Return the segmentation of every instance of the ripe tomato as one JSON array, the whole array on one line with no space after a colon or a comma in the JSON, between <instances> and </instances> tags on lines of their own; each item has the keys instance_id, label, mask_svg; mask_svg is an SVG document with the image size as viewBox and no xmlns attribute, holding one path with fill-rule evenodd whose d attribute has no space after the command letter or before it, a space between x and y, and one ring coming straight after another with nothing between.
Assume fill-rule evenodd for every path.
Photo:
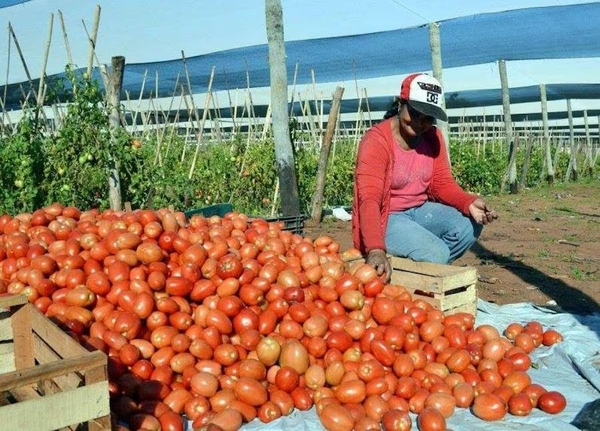
<instances>
[{"instance_id":1,"label":"ripe tomato","mask_svg":"<svg viewBox=\"0 0 600 431\"><path fill-rule=\"evenodd\" d=\"M233 278L238 278L242 273L244 268L241 261L239 257L232 253L228 253L220 257L217 262L216 274L222 279Z\"/></svg>"},{"instance_id":2,"label":"ripe tomato","mask_svg":"<svg viewBox=\"0 0 600 431\"><path fill-rule=\"evenodd\" d=\"M560 392L556 391L549 391L544 393L539 397L537 405L541 410L547 413L552 414L557 414L561 412L565 409L567 403L565 397Z\"/></svg>"},{"instance_id":3,"label":"ripe tomato","mask_svg":"<svg viewBox=\"0 0 600 431\"><path fill-rule=\"evenodd\" d=\"M494 421L502 419L506 414L508 409L505 401L497 395L490 393L482 393L484 394L477 395L474 400L471 409L473 414L479 418L488 421Z\"/></svg>"},{"instance_id":4,"label":"ripe tomato","mask_svg":"<svg viewBox=\"0 0 600 431\"><path fill-rule=\"evenodd\" d=\"M550 329L543 332L542 337L542 343L546 346L550 346L552 345L563 341L563 336L558 331L551 329Z\"/></svg>"}]
</instances>

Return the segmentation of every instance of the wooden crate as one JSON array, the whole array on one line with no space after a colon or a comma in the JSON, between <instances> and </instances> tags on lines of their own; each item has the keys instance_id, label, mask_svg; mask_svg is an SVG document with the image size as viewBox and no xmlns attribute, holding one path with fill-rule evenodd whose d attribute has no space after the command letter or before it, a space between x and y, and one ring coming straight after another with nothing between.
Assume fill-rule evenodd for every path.
<instances>
[{"instance_id":1,"label":"wooden crate","mask_svg":"<svg viewBox=\"0 0 600 431\"><path fill-rule=\"evenodd\" d=\"M22 296L0 296L0 430L49 430L62 429L98 431L110 429L110 413L106 355L99 351L90 352L69 336L40 312Z\"/></svg>"},{"instance_id":2,"label":"wooden crate","mask_svg":"<svg viewBox=\"0 0 600 431\"><path fill-rule=\"evenodd\" d=\"M477 310L477 295L476 291L477 271L475 267L463 267L422 262L415 262L411 260L393 256L389 258L392 268L391 283L404 286L411 292L414 298L420 298L432 304L436 309L440 309L446 314L453 314L459 312L467 312L475 315Z\"/></svg>"}]
</instances>

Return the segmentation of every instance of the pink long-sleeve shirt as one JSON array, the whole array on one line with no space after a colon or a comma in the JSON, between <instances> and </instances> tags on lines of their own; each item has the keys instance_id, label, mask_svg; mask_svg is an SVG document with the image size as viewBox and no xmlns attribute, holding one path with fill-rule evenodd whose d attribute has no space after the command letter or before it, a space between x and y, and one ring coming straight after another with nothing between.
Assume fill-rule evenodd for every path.
<instances>
[{"instance_id":1,"label":"pink long-sleeve shirt","mask_svg":"<svg viewBox=\"0 0 600 431\"><path fill-rule=\"evenodd\" d=\"M469 206L477 197L466 192L457 184L452 175L442 134L436 127L432 127L424 133L420 144L413 150L405 151L400 148L392 133L392 117L379 123L367 131L359 145L355 176L352 225L354 246L364 254L373 249L385 249L385 232L390 211L404 210L421 204L427 200L439 202L454 207L465 215L469 215ZM410 173L411 167L417 169Z\"/></svg>"}]
</instances>

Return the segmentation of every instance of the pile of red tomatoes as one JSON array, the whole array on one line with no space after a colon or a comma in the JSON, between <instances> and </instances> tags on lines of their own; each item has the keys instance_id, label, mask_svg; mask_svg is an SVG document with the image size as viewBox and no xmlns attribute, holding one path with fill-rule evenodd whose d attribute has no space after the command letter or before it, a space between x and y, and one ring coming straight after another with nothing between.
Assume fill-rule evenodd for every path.
<instances>
[{"instance_id":1,"label":"pile of red tomatoes","mask_svg":"<svg viewBox=\"0 0 600 431\"><path fill-rule=\"evenodd\" d=\"M446 316L422 299L414 299L404 287L383 283L371 266L362 262L356 249L340 252L339 244L327 235L312 240L285 230L281 223L252 219L237 212L205 218L196 214L187 221L183 213L166 210L90 211L54 204L29 214L0 217L0 293L25 295L36 307L89 349L99 349L107 354L114 429L182 430L187 419L195 429L234 430L257 418L268 423L294 411L315 408L324 428L331 430L408 430L412 427L411 411L420 430L442 430L456 408L467 409L485 421L501 420L506 414L525 416L536 408L555 415L565 408L565 396L532 382L527 372L531 365L531 350L563 340L560 334L535 322L511 324L502 335L492 325L475 326L474 315L462 313Z\"/></svg>"}]
</instances>

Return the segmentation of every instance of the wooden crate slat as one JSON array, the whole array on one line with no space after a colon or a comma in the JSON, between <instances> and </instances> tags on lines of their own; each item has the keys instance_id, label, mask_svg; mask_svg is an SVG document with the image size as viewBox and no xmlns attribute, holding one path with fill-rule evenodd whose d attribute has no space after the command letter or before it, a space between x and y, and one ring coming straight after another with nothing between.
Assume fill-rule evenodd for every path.
<instances>
[{"instance_id":1,"label":"wooden crate slat","mask_svg":"<svg viewBox=\"0 0 600 431\"><path fill-rule=\"evenodd\" d=\"M106 357L101 351L95 351L83 356L79 356L74 358L66 358L60 361L41 365L0 375L0 391L9 390L25 385L35 383L41 380L50 379L58 376L62 376L69 373L82 372L98 367L103 367L106 362Z\"/></svg>"},{"instance_id":2,"label":"wooden crate slat","mask_svg":"<svg viewBox=\"0 0 600 431\"><path fill-rule=\"evenodd\" d=\"M30 304L24 305L16 305L11 308L11 318L14 341L14 345L15 365L16 369L33 367L35 364L35 360L33 342L33 334L31 330L31 324L32 310L34 306Z\"/></svg>"},{"instance_id":3,"label":"wooden crate slat","mask_svg":"<svg viewBox=\"0 0 600 431\"><path fill-rule=\"evenodd\" d=\"M455 291L450 294L442 293L443 294L426 292L416 289L406 288L415 298L419 298L429 303L437 309L441 310L446 314L452 314L458 312L465 311L475 315L476 311L476 307L477 297L475 284L471 284L463 290Z\"/></svg>"},{"instance_id":4,"label":"wooden crate slat","mask_svg":"<svg viewBox=\"0 0 600 431\"><path fill-rule=\"evenodd\" d=\"M31 313L31 322L34 332L57 352L59 356L65 358L78 356L88 351L76 341L67 335L55 324L38 311L32 304L31 306L33 309Z\"/></svg>"},{"instance_id":5,"label":"wooden crate slat","mask_svg":"<svg viewBox=\"0 0 600 431\"><path fill-rule=\"evenodd\" d=\"M399 284L406 287L440 293L470 284L476 279L477 275L476 268L470 267L456 267L449 265L443 265L424 262L416 262L406 259L391 257L390 262L393 270L391 282L395 284Z\"/></svg>"},{"instance_id":6,"label":"wooden crate slat","mask_svg":"<svg viewBox=\"0 0 600 431\"><path fill-rule=\"evenodd\" d=\"M62 360L62 358L42 340L35 334L34 341L36 360L40 365L56 362ZM54 378L56 383L63 391L66 390L78 387L83 379L74 373L70 373L63 376L58 376Z\"/></svg>"},{"instance_id":7,"label":"wooden crate slat","mask_svg":"<svg viewBox=\"0 0 600 431\"><path fill-rule=\"evenodd\" d=\"M103 381L69 391L47 396L37 399L25 401L1 407L0 412L0 421L2 429L11 430L45 431L63 428L72 425L88 421L92 418L107 417L110 413L108 397L108 381Z\"/></svg>"},{"instance_id":8,"label":"wooden crate slat","mask_svg":"<svg viewBox=\"0 0 600 431\"><path fill-rule=\"evenodd\" d=\"M4 295L0 295L0 308L8 309L13 306L18 305L23 305L28 303L27 297L23 295L10 295L6 294Z\"/></svg>"},{"instance_id":9,"label":"wooden crate slat","mask_svg":"<svg viewBox=\"0 0 600 431\"><path fill-rule=\"evenodd\" d=\"M0 343L0 373L10 372L15 370L14 355L14 343Z\"/></svg>"},{"instance_id":10,"label":"wooden crate slat","mask_svg":"<svg viewBox=\"0 0 600 431\"><path fill-rule=\"evenodd\" d=\"M16 400L20 402L35 399L39 399L40 395L31 384L23 387L16 388L10 391L10 393Z\"/></svg>"},{"instance_id":11,"label":"wooden crate slat","mask_svg":"<svg viewBox=\"0 0 600 431\"><path fill-rule=\"evenodd\" d=\"M9 327L0 328L6 339L0 342L0 393L4 401L0 406L0 429L29 430L58 430L73 431L85 422L87 431L110 430L110 413L106 355L100 351L90 352L64 332L24 298L4 296L0 298L0 307L5 306L9 311L0 313L0 323ZM17 365L16 357L20 358Z\"/></svg>"},{"instance_id":12,"label":"wooden crate slat","mask_svg":"<svg viewBox=\"0 0 600 431\"><path fill-rule=\"evenodd\" d=\"M10 318L10 311L0 311L0 342L7 341L12 341L14 337L13 336L12 326Z\"/></svg>"}]
</instances>

